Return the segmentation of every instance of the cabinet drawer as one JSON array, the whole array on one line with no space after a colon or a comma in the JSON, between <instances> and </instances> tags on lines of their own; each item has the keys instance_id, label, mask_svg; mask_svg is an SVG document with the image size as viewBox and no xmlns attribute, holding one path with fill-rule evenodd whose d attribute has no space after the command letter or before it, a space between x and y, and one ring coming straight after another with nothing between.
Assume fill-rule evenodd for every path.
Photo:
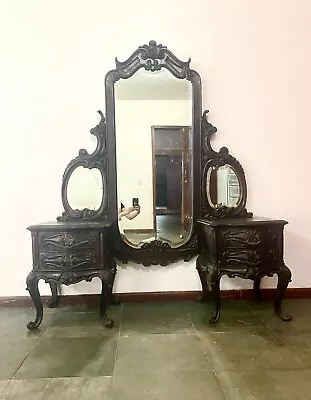
<instances>
[{"instance_id":1,"label":"cabinet drawer","mask_svg":"<svg viewBox=\"0 0 311 400\"><path fill-rule=\"evenodd\" d=\"M99 269L99 254L95 251L73 252L74 251L66 253L52 252L41 252L39 258L39 267L41 271L54 271L58 272L71 271L75 271L91 269Z\"/></svg>"},{"instance_id":2,"label":"cabinet drawer","mask_svg":"<svg viewBox=\"0 0 311 400\"><path fill-rule=\"evenodd\" d=\"M240 266L249 267L255 267L264 268L265 266L276 265L280 260L280 256L275 249L265 250L260 249L252 250L244 248L237 248L235 249L224 249L220 254L219 260L221 265L236 267Z\"/></svg>"},{"instance_id":3,"label":"cabinet drawer","mask_svg":"<svg viewBox=\"0 0 311 400\"><path fill-rule=\"evenodd\" d=\"M39 234L39 247L41 252L55 251L60 252L76 251L88 249L94 249L98 247L99 237L99 233L95 232L83 231L85 232L43 232Z\"/></svg>"},{"instance_id":4,"label":"cabinet drawer","mask_svg":"<svg viewBox=\"0 0 311 400\"><path fill-rule=\"evenodd\" d=\"M254 227L252 228L227 228L219 229L217 237L220 248L245 248L252 249L265 247L272 248L276 246L279 235L282 231L277 227L272 227L266 228Z\"/></svg>"}]
</instances>

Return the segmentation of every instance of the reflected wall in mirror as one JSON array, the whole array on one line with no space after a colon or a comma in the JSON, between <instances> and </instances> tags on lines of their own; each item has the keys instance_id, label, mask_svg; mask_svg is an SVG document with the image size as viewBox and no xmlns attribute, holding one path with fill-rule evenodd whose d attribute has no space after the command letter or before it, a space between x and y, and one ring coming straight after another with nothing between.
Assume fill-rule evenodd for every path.
<instances>
[{"instance_id":1,"label":"reflected wall in mirror","mask_svg":"<svg viewBox=\"0 0 311 400\"><path fill-rule=\"evenodd\" d=\"M68 181L67 188L67 197L69 206L74 210L81 210L85 209L94 210L98 210L101 206L103 199L103 182L102 175L99 169L95 168L89 169L79 165L72 173Z\"/></svg>"},{"instance_id":2,"label":"reflected wall in mirror","mask_svg":"<svg viewBox=\"0 0 311 400\"><path fill-rule=\"evenodd\" d=\"M175 78L170 72L164 68L154 72L139 69L130 79L121 79L115 83L115 120L116 142L117 172L117 192L119 216L119 229L122 236L130 245L139 247L143 244L156 240L166 241L173 247L178 247L188 239L192 229L192 176L193 172L192 151L192 85L188 80Z\"/></svg>"},{"instance_id":3,"label":"reflected wall in mirror","mask_svg":"<svg viewBox=\"0 0 311 400\"><path fill-rule=\"evenodd\" d=\"M240 187L238 178L232 167L227 164L222 166L216 167L214 166L209 168L207 172L206 187L208 201L211 207L215 208L224 207L238 207L240 200Z\"/></svg>"}]
</instances>

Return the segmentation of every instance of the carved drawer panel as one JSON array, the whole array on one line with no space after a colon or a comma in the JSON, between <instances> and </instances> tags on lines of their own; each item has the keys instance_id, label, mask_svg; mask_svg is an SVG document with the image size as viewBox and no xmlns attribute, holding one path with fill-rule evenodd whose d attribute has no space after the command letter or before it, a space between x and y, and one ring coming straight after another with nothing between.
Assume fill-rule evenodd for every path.
<instances>
[{"instance_id":1,"label":"carved drawer panel","mask_svg":"<svg viewBox=\"0 0 311 400\"><path fill-rule=\"evenodd\" d=\"M259 268L261 269L269 266L278 264L280 261L280 255L276 248L264 249L255 249L237 248L233 249L225 248L220 251L219 257L220 265L225 265L233 267L244 267Z\"/></svg>"},{"instance_id":2,"label":"carved drawer panel","mask_svg":"<svg viewBox=\"0 0 311 400\"><path fill-rule=\"evenodd\" d=\"M65 254L57 252L41 252L39 258L39 267L41 271L48 271L63 272L70 271L72 272L82 270L95 269L99 269L99 254L95 251L76 252L72 251Z\"/></svg>"},{"instance_id":3,"label":"carved drawer panel","mask_svg":"<svg viewBox=\"0 0 311 400\"><path fill-rule=\"evenodd\" d=\"M280 232L279 228L273 227L268 227L262 228L258 227L248 228L242 227L244 228L226 228L218 230L218 241L220 248L247 248L251 249L264 248L275 248Z\"/></svg>"},{"instance_id":4,"label":"carved drawer panel","mask_svg":"<svg viewBox=\"0 0 311 400\"><path fill-rule=\"evenodd\" d=\"M75 233L69 232L51 232L47 233L43 232L39 234L39 244L40 252L53 251L62 252L75 251L87 249L94 249L98 247L99 235L97 232L89 232L79 232Z\"/></svg>"}]
</instances>

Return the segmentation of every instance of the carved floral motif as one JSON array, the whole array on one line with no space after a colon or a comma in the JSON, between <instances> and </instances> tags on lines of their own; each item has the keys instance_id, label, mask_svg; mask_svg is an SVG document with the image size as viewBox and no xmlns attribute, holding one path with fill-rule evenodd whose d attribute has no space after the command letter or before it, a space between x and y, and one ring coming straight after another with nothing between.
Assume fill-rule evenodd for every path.
<instances>
[{"instance_id":1,"label":"carved floral motif","mask_svg":"<svg viewBox=\"0 0 311 400\"><path fill-rule=\"evenodd\" d=\"M258 231L256 230L250 229L246 229L244 230L235 230L237 231L227 230L223 232L222 233L222 238L225 245L232 245L232 244L252 246L257 246L261 244L261 237Z\"/></svg>"}]
</instances>

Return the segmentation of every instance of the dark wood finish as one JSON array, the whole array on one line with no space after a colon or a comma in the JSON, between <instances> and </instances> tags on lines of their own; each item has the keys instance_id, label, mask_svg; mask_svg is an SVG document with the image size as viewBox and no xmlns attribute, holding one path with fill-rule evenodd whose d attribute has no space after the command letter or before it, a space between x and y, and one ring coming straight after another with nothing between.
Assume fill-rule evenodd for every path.
<instances>
[{"instance_id":1,"label":"dark wood finish","mask_svg":"<svg viewBox=\"0 0 311 400\"><path fill-rule=\"evenodd\" d=\"M217 174L217 170L212 170L210 178L210 197L211 201L213 204L217 204L217 199L218 195L217 193L218 187Z\"/></svg>"},{"instance_id":2,"label":"dark wood finish","mask_svg":"<svg viewBox=\"0 0 311 400\"><path fill-rule=\"evenodd\" d=\"M211 319L211 323L216 323L220 316L220 279L224 274L231 278L238 277L254 280L255 297L260 300L261 296L260 291L260 279L266 276L278 275L278 283L274 306L277 315L284 321L290 321L292 317L282 312L281 303L288 285L291 280L291 273L288 267L284 264L283 255L283 234L284 226L288 222L281 220L277 220L242 218L235 219L199 220L200 230L200 254L197 260L197 267L202 284L203 294L201 299L206 300L208 296L207 291L210 286L212 297L215 304L215 312Z\"/></svg>"},{"instance_id":3,"label":"dark wood finish","mask_svg":"<svg viewBox=\"0 0 311 400\"><path fill-rule=\"evenodd\" d=\"M145 266L158 265L164 266L179 260L188 261L198 254L197 267L203 290L201 299L207 301L209 285L216 307L215 313L210 322L217 322L220 315L220 280L223 274L231 277L240 276L254 281L254 292L257 298L261 298L260 281L263 276L277 274L279 279L274 305L276 313L284 320L288 321L292 318L282 312L281 304L287 286L291 279L291 272L285 265L283 259L283 229L286 222L282 221L252 219L252 214L246 210L247 188L243 167L224 146L218 152L212 149L210 137L218 131L207 119L208 110L202 114L201 76L190 67L190 59L185 62L178 59L169 49L151 40L148 45L139 46L124 63L115 59L115 68L107 73L105 79L106 121L103 114L100 110L100 123L90 131L97 139L97 147L91 155L84 149L80 150L78 156L69 163L64 173L62 183L62 199L64 210L58 221L29 227L32 236L33 268L27 278L27 288L36 308L36 319L28 324L28 329L36 329L40 324L43 317L42 299L38 289L38 282L41 278L50 285L52 296L48 306L55 307L59 305L62 284L69 285L85 280L89 281L96 277L100 278L102 283L102 291L100 299L100 313L105 325L110 328L112 321L106 317L107 302L113 303L112 289L116 271L115 258L125 263L130 260ZM175 78L189 80L192 85L192 124L189 139L192 149L189 159L193 176L187 176L188 181L192 179L191 206L193 225L189 239L177 248L166 241L155 240L135 248L123 239L118 227L115 117L114 84L121 79L127 79L134 75L140 68L153 72L166 68ZM81 166L88 168L98 168L102 176L103 190L102 201L98 210L75 210L70 207L67 196L68 182L74 170ZM208 201L206 189L208 170L226 165L230 166L235 174L239 183L239 198L236 207L219 206L215 207ZM241 296L242 291L235 292Z\"/></svg>"},{"instance_id":4,"label":"dark wood finish","mask_svg":"<svg viewBox=\"0 0 311 400\"><path fill-rule=\"evenodd\" d=\"M202 201L201 206L201 218L211 219L215 218L252 217L252 213L247 211L245 207L247 198L247 186L244 171L238 160L229 154L228 148L223 147L217 152L211 148L211 137L217 132L217 128L210 123L207 119L208 109L203 114L201 121L201 136L202 140L200 153L201 157L201 197ZM240 194L236 207L230 207L224 206L214 207L209 203L206 190L208 173L210 168L217 168L225 165L229 165L235 173L239 182ZM216 194L212 193L213 197Z\"/></svg>"},{"instance_id":5,"label":"dark wood finish","mask_svg":"<svg viewBox=\"0 0 311 400\"><path fill-rule=\"evenodd\" d=\"M151 40L148 45L140 46L126 61L121 62L116 59L116 68L108 72L105 79L107 130L108 141L107 144L110 157L109 162L110 169L109 176L111 179L109 189L111 201L116 204L117 193L116 174L116 155L114 84L121 79L127 79L134 75L140 68L144 68L148 71L154 72L165 68L174 76L179 79L188 79L192 84L192 102L193 106L192 119L192 136L193 150L191 159L193 170L193 221L200 216L201 203L200 176L200 157L194 156L200 154L201 138L201 79L198 73L190 68L190 59L184 62L179 59L166 47ZM113 253L116 259L126 263L130 260L145 266L156 265L160 265L164 266L176 261L181 260L189 261L194 256L198 253L198 236L195 229L192 230L189 240L179 247L173 247L166 241L156 240L150 243L144 243L138 248L133 247L124 241L119 231L117 223L114 227L114 242ZM113 220L117 221L117 208L115 207Z\"/></svg>"},{"instance_id":6,"label":"dark wood finish","mask_svg":"<svg viewBox=\"0 0 311 400\"><path fill-rule=\"evenodd\" d=\"M27 228L31 231L33 247L33 268L26 279L27 289L32 299L36 310L36 318L26 326L31 330L38 328L42 321L43 315L43 306L37 283L42 279L51 286L52 297L47 306L54 307L59 305L61 284L70 285L84 280L89 281L96 277L100 278L102 282L102 291L100 305L100 313L105 327L111 327L113 323L106 315L107 304L112 301L112 290L116 269L115 261L111 255L109 242L110 225L104 222L76 221L78 222L53 222L34 225Z\"/></svg>"},{"instance_id":7,"label":"dark wood finish","mask_svg":"<svg viewBox=\"0 0 311 400\"><path fill-rule=\"evenodd\" d=\"M58 221L93 220L109 220L112 204L110 197L110 191L107 190L108 172L109 170L108 165L107 148L106 144L107 140L106 129L106 122L102 112L98 111L101 119L98 125L89 132L97 138L97 145L95 151L90 155L85 149L80 149L78 156L69 163L64 172L62 182L61 196L64 209L62 215L57 218ZM102 178L103 190L101 205L98 210L82 209L84 210L76 210L72 209L68 201L67 194L67 189L69 180L74 170L81 166L89 169L96 168L100 170Z\"/></svg>"},{"instance_id":8,"label":"dark wood finish","mask_svg":"<svg viewBox=\"0 0 311 400\"><path fill-rule=\"evenodd\" d=\"M190 127L186 126L187 127L183 127L183 138L182 161L182 211L181 216L183 227L183 229L186 233L190 228L190 223L192 211L191 209L192 195L191 184L192 182L190 159L192 156L190 146L191 146L190 141Z\"/></svg>"}]
</instances>

